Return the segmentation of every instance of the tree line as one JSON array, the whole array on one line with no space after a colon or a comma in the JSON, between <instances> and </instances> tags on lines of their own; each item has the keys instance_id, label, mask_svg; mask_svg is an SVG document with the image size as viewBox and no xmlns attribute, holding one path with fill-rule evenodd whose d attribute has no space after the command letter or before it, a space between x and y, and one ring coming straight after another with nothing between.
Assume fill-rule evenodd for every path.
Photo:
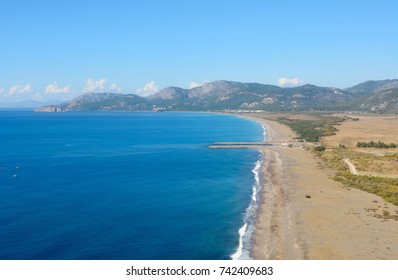
<instances>
[{"instance_id":1,"label":"tree line","mask_svg":"<svg viewBox=\"0 0 398 280\"><path fill-rule=\"evenodd\" d=\"M357 142L357 145L355 146L362 148L381 148L385 149L392 148L397 148L398 146L398 145L393 143L387 144L381 141L375 142L373 140L369 142Z\"/></svg>"}]
</instances>

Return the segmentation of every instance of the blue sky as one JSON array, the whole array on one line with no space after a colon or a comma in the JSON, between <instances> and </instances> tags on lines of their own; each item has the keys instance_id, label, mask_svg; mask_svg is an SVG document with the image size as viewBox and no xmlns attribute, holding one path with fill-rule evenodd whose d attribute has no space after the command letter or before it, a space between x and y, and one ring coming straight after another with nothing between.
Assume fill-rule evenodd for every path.
<instances>
[{"instance_id":1,"label":"blue sky","mask_svg":"<svg viewBox=\"0 0 398 280\"><path fill-rule=\"evenodd\" d=\"M187 88L208 81L229 80L290 86L304 83L345 88L367 80L398 78L398 1L307 1L237 0L223 1L194 0L96 1L42 1L14 0L0 2L0 103L25 99L47 100L52 99L67 99L88 91L109 91L145 95L171 85Z\"/></svg>"}]
</instances>

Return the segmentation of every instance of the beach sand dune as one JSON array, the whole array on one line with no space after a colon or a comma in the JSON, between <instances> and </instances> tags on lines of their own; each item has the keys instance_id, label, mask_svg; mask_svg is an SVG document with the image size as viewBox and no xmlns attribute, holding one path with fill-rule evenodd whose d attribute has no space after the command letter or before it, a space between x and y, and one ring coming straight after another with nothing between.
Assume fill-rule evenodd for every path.
<instances>
[{"instance_id":1,"label":"beach sand dune","mask_svg":"<svg viewBox=\"0 0 398 280\"><path fill-rule=\"evenodd\" d=\"M331 174L319 168L317 159L308 151L302 148L276 147L263 147L264 164L262 172L263 184L263 192L257 220L252 256L257 259L398 259L398 221L387 217L386 213L398 214L398 207L384 201L378 196L358 190L345 188L331 178ZM269 139L276 141L287 141L295 135L289 128L273 121L255 118L266 126Z\"/></svg>"}]
</instances>

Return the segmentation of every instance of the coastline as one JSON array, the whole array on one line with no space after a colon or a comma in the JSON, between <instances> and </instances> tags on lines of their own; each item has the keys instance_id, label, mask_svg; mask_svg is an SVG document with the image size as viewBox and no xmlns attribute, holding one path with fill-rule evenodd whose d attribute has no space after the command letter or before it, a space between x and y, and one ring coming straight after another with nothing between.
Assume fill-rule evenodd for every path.
<instances>
[{"instance_id":1,"label":"coastline","mask_svg":"<svg viewBox=\"0 0 398 280\"><path fill-rule=\"evenodd\" d=\"M338 182L331 179L330 172L318 168L318 162L310 152L301 148L273 147L259 147L263 154L263 164L261 168L262 186L262 192L256 220L256 229L253 235L251 253L253 259L398 259L398 221L376 217L373 209L382 209L391 213L398 213L398 207L384 201L380 197L360 190L343 188ZM294 133L288 127L274 121L264 119L259 115L237 115L258 122L267 129L267 142L273 141L286 142L294 137Z\"/></svg>"}]
</instances>

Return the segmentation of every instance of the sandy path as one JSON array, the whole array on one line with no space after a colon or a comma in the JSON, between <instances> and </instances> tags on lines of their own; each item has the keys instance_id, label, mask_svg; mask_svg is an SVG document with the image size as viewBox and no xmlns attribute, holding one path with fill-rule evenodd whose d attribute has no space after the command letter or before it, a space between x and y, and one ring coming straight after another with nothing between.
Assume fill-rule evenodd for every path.
<instances>
[{"instance_id":1,"label":"sandy path","mask_svg":"<svg viewBox=\"0 0 398 280\"><path fill-rule=\"evenodd\" d=\"M348 160L350 159L344 159L344 163L349 167L350 172L354 175L359 175L359 174L356 169L354 165Z\"/></svg>"}]
</instances>

